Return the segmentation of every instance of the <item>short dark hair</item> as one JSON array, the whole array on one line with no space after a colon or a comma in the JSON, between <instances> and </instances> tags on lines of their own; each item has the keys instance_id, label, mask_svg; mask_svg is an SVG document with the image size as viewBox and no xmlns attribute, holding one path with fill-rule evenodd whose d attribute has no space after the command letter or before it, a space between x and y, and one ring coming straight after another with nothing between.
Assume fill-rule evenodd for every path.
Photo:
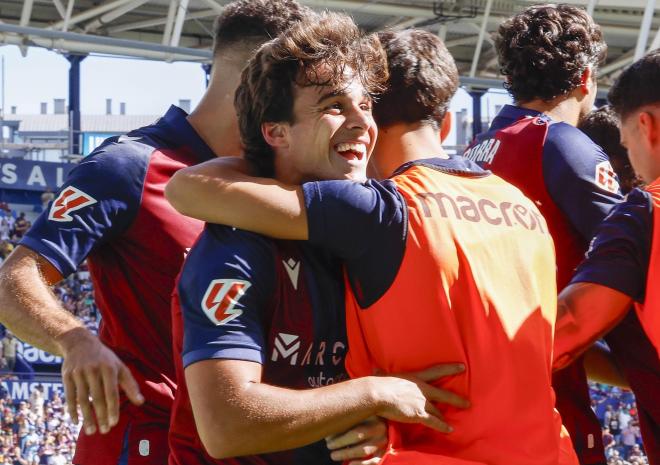
<instances>
[{"instance_id":1,"label":"short dark hair","mask_svg":"<svg viewBox=\"0 0 660 465\"><path fill-rule=\"evenodd\" d=\"M215 54L222 50L241 42L260 44L275 38L294 24L305 18L315 14L310 8L300 5L296 0L237 0L226 5L221 13L216 19L214 25L214 43L213 50Z\"/></svg>"},{"instance_id":2,"label":"short dark hair","mask_svg":"<svg viewBox=\"0 0 660 465\"><path fill-rule=\"evenodd\" d=\"M235 96L235 106L237 113L241 138L244 145L245 158L260 176L274 176L274 152L263 137L261 127L266 122L293 122L294 86L327 86L338 87L346 84L346 71L350 70L369 93L381 92L387 78L386 60L378 38L374 35L364 36L349 16L336 13L324 13L313 18L305 19L294 25L288 32L265 44L257 51L243 71Z\"/></svg>"},{"instance_id":3,"label":"short dark hair","mask_svg":"<svg viewBox=\"0 0 660 465\"><path fill-rule=\"evenodd\" d=\"M532 6L508 19L500 25L495 41L501 73L506 77L505 87L516 102L526 102L537 99L548 101L570 92L579 86L582 73L590 66L595 67L604 61L607 50L600 28L583 9L569 5L558 4Z\"/></svg>"},{"instance_id":4,"label":"short dark hair","mask_svg":"<svg viewBox=\"0 0 660 465\"><path fill-rule=\"evenodd\" d=\"M621 145L620 140L620 122L618 117L611 106L606 105L592 111L583 117L577 126L597 144L601 147L608 156L613 168L619 179L622 191L625 195L632 189L643 184L641 180L636 174L630 162L626 148Z\"/></svg>"},{"instance_id":5,"label":"short dark hair","mask_svg":"<svg viewBox=\"0 0 660 465\"><path fill-rule=\"evenodd\" d=\"M660 104L660 48L650 52L624 70L610 90L608 94L608 98L614 109L621 119L624 119L635 111L647 105Z\"/></svg>"},{"instance_id":6,"label":"short dark hair","mask_svg":"<svg viewBox=\"0 0 660 465\"><path fill-rule=\"evenodd\" d=\"M373 112L375 120L379 126L385 127L398 123L427 122L437 127L445 116L451 99L457 90L459 82L458 71L453 58L442 41L435 35L427 31L413 29L396 32L390 31L378 33L387 57L389 78L385 92L376 99Z\"/></svg>"}]
</instances>

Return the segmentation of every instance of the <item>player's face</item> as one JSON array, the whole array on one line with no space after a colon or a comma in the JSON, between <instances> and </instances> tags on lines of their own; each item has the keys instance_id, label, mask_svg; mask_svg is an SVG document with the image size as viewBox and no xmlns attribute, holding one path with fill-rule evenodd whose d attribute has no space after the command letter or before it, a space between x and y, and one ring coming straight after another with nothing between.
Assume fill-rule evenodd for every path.
<instances>
[{"instance_id":1,"label":"player's face","mask_svg":"<svg viewBox=\"0 0 660 465\"><path fill-rule=\"evenodd\" d=\"M351 78L340 88L321 86L295 87L294 94L293 123L287 125L287 147L281 159L285 162L289 171L288 178L295 182L319 179L345 179L362 180L366 178L366 166L376 140L377 130L371 113L372 103L371 98L358 79Z\"/></svg>"}]
</instances>

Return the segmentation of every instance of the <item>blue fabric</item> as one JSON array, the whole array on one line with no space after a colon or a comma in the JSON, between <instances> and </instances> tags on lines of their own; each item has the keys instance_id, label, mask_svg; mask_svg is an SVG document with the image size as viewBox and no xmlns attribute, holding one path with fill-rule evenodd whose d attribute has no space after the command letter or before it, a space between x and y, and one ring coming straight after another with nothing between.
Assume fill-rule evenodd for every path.
<instances>
[{"instance_id":1,"label":"blue fabric","mask_svg":"<svg viewBox=\"0 0 660 465\"><path fill-rule=\"evenodd\" d=\"M619 291L640 302L644 300L653 231L653 207L651 195L641 189L635 189L629 193L624 202L616 206L602 223L598 227L585 259L579 266L571 282L590 282L600 284Z\"/></svg>"}]
</instances>

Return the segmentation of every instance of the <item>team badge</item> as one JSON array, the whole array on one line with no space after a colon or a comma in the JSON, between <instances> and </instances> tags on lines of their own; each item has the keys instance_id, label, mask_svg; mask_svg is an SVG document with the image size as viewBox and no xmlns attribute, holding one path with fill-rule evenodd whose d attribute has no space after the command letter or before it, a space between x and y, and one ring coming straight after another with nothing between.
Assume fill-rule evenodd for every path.
<instances>
[{"instance_id":1,"label":"team badge","mask_svg":"<svg viewBox=\"0 0 660 465\"><path fill-rule=\"evenodd\" d=\"M69 186L63 190L53 202L49 214L48 219L52 221L63 222L69 222L73 220L73 217L69 214L88 206L97 203L97 200L75 187Z\"/></svg>"},{"instance_id":2,"label":"team badge","mask_svg":"<svg viewBox=\"0 0 660 465\"><path fill-rule=\"evenodd\" d=\"M612 193L617 193L619 190L619 184L614 171L609 161L604 161L596 164L595 179L595 184L602 189Z\"/></svg>"},{"instance_id":3,"label":"team badge","mask_svg":"<svg viewBox=\"0 0 660 465\"><path fill-rule=\"evenodd\" d=\"M295 365L297 361L298 351L300 349L301 343L299 336L285 333L279 333L275 339L273 351L270 359L275 362L281 357L285 360L289 359L291 365Z\"/></svg>"},{"instance_id":4,"label":"team badge","mask_svg":"<svg viewBox=\"0 0 660 465\"><path fill-rule=\"evenodd\" d=\"M241 298L252 284L249 281L232 279L217 279L212 281L206 291L202 300L202 308L209 319L216 325L223 325L231 321L240 316L243 312L241 309L235 308Z\"/></svg>"}]
</instances>

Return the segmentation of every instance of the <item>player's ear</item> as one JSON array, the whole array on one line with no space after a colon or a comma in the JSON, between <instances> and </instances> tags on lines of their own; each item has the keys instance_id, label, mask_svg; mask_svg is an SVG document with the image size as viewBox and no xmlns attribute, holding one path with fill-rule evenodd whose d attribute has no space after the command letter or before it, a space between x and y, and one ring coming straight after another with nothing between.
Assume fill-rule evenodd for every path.
<instances>
[{"instance_id":1,"label":"player's ear","mask_svg":"<svg viewBox=\"0 0 660 465\"><path fill-rule=\"evenodd\" d=\"M641 111L638 115L638 125L643 142L650 147L657 146L660 142L660 120L656 114L648 111Z\"/></svg>"},{"instance_id":2,"label":"player's ear","mask_svg":"<svg viewBox=\"0 0 660 465\"><path fill-rule=\"evenodd\" d=\"M593 85L592 79L594 78L593 69L591 66L588 66L583 72L580 78L580 83L579 87L585 95L588 94Z\"/></svg>"},{"instance_id":3,"label":"player's ear","mask_svg":"<svg viewBox=\"0 0 660 465\"><path fill-rule=\"evenodd\" d=\"M289 143L288 138L288 124L286 123L264 122L261 126L262 135L264 139L270 146L282 148L287 147Z\"/></svg>"},{"instance_id":4,"label":"player's ear","mask_svg":"<svg viewBox=\"0 0 660 465\"><path fill-rule=\"evenodd\" d=\"M452 116L451 112L447 111L441 123L440 130L440 138L441 144L447 138L451 130L452 122Z\"/></svg>"}]
</instances>

